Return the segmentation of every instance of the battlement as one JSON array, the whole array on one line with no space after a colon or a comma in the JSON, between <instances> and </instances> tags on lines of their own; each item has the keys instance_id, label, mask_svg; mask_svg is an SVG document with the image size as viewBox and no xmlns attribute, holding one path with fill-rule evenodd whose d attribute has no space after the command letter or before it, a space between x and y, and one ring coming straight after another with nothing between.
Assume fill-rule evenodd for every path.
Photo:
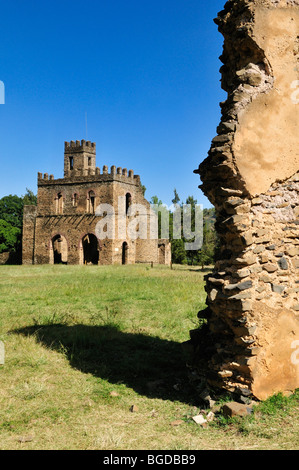
<instances>
[{"instance_id":1,"label":"battlement","mask_svg":"<svg viewBox=\"0 0 299 470\"><path fill-rule=\"evenodd\" d=\"M97 181L101 182L115 180L115 181L131 183L136 184L140 184L140 175L134 175L133 170L127 170L127 168L116 167L115 165L111 166L110 173L108 166L104 165L101 173L101 169L99 167L86 169L77 169L66 172L64 178L59 179L55 180L53 175L49 175L48 173L38 173L38 184L41 185L44 183L55 183L57 182L61 183L76 182L82 182Z\"/></svg>"},{"instance_id":2,"label":"battlement","mask_svg":"<svg viewBox=\"0 0 299 470\"><path fill-rule=\"evenodd\" d=\"M108 166L104 165L101 172L100 168L96 166L96 144L90 141L80 140L63 143L65 147L64 156L64 177L55 180L53 175L38 173L38 185L49 184L67 184L91 182L102 182L115 181L137 185L140 185L140 176L134 176L133 170L127 170L127 168L116 167L115 165L111 166L110 172Z\"/></svg>"},{"instance_id":3,"label":"battlement","mask_svg":"<svg viewBox=\"0 0 299 470\"><path fill-rule=\"evenodd\" d=\"M65 142L65 153L67 154L71 154L81 152L83 152L95 154L96 152L96 143L94 143L90 141L81 140L81 141L77 140L75 141Z\"/></svg>"}]
</instances>

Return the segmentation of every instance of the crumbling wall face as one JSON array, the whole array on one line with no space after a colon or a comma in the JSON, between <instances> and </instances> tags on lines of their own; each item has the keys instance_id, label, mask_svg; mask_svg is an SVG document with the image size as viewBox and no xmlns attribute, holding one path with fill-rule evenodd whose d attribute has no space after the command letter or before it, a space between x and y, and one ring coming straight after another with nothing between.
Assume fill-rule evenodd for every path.
<instances>
[{"instance_id":1,"label":"crumbling wall face","mask_svg":"<svg viewBox=\"0 0 299 470\"><path fill-rule=\"evenodd\" d=\"M22 264L29 265L33 264L34 260L35 233L36 226L36 222L37 206L24 206L23 215L23 223L22 246Z\"/></svg>"},{"instance_id":2,"label":"crumbling wall face","mask_svg":"<svg viewBox=\"0 0 299 470\"><path fill-rule=\"evenodd\" d=\"M216 228L221 242L221 253L213 274L206 277L207 307L199 316L208 319L205 329L190 332L194 353L194 364L199 374L204 372L211 385L247 396L252 395L259 399L263 399L275 392L293 390L299 387L299 366L293 359L294 345L299 344L299 286L298 282L299 252L298 228L299 220L299 147L298 136L299 106L292 98L292 84L299 79L299 54L298 43L299 21L299 1L245 0L230 0L215 21L225 38L222 59L222 86L228 93L228 99L222 104L222 119L207 158L196 171L202 178L201 188L215 206L217 214Z\"/></svg>"}]
</instances>

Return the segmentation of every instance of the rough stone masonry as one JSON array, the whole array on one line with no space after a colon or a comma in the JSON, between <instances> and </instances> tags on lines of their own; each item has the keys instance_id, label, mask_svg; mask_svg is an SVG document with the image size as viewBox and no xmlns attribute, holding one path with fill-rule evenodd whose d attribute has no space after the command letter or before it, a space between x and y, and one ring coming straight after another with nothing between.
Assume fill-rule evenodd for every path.
<instances>
[{"instance_id":1,"label":"rough stone masonry","mask_svg":"<svg viewBox=\"0 0 299 470\"><path fill-rule=\"evenodd\" d=\"M298 136L299 106L296 91L299 87L299 0L229 0L215 21L224 37L224 46L221 61L222 87L227 93L227 100L221 104L222 112L221 121L207 157L195 172L201 176L202 183L200 187L216 208L217 218L216 228L220 238L221 252L213 273L206 277L207 308L197 315L206 319L206 327L189 332L193 355L192 367L200 374L204 374L210 386L237 394L262 400L275 393L293 391L299 387L299 362L293 348L299 349L299 244L298 235L299 213L299 140Z\"/></svg>"},{"instance_id":2,"label":"rough stone masonry","mask_svg":"<svg viewBox=\"0 0 299 470\"><path fill-rule=\"evenodd\" d=\"M104 164L102 172L96 165L96 144L87 140L65 142L64 151L64 177L55 179L53 175L38 173L38 187L37 206L24 206L22 253L22 264L90 264L97 265L151 263L170 265L171 260L171 246L168 240L151 238L150 225L151 205L144 197L139 174L135 176L133 170L112 166L110 170ZM115 227L118 227L122 213L125 221L125 228L119 236L98 238L97 224L108 218L98 213L97 209L100 205L113 207ZM138 208L138 212L146 219L146 237L133 238L126 229L127 222L136 222L137 217L128 210L134 205Z\"/></svg>"}]
</instances>

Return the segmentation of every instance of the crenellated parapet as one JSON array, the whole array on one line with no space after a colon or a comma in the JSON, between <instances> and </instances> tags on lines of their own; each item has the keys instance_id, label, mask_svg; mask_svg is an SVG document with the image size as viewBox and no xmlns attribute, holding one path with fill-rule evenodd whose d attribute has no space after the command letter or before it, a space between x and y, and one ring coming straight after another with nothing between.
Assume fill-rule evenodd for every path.
<instances>
[{"instance_id":1,"label":"crenellated parapet","mask_svg":"<svg viewBox=\"0 0 299 470\"><path fill-rule=\"evenodd\" d=\"M82 141L77 140L64 143L64 178L55 179L53 175L38 173L38 185L59 184L98 182L116 181L129 184L140 185L140 177L134 174L133 170L119 167L112 165L110 169L106 164L101 169L96 166L96 144L90 141L80 140Z\"/></svg>"},{"instance_id":2,"label":"crenellated parapet","mask_svg":"<svg viewBox=\"0 0 299 470\"><path fill-rule=\"evenodd\" d=\"M108 165L103 165L102 170L98 167L94 168L75 169L66 173L64 178L55 179L53 174L44 173L38 172L38 185L49 184L65 183L78 182L87 182L91 181L96 182L117 181L136 185L140 184L140 175L134 175L134 171L130 169L129 172L126 168L116 167L115 165L111 166L110 171Z\"/></svg>"},{"instance_id":3,"label":"crenellated parapet","mask_svg":"<svg viewBox=\"0 0 299 470\"><path fill-rule=\"evenodd\" d=\"M81 152L93 153L94 155L96 152L96 143L94 143L90 141L81 140L81 141L77 140L75 141L65 142L65 146L64 149L65 153L70 154Z\"/></svg>"}]
</instances>

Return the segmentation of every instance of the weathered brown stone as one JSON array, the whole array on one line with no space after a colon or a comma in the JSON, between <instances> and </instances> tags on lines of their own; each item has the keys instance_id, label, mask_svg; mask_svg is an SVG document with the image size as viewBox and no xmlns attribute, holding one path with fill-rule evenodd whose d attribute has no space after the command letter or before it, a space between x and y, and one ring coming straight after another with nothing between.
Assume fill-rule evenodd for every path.
<instances>
[{"instance_id":1,"label":"weathered brown stone","mask_svg":"<svg viewBox=\"0 0 299 470\"><path fill-rule=\"evenodd\" d=\"M216 226L221 242L221 259L217 262L211 279L220 279L218 273L224 269L226 273L217 284L207 283L208 302L210 314L207 325L209 343L204 351L205 342L199 334L193 362L195 367L208 367L207 377L210 384L231 391L246 387L249 393L261 400L278 391L293 390L299 387L299 366L291 361L293 342L299 340L298 298L299 182L299 146L298 135L299 107L291 96L298 79L299 47L298 39L299 23L299 0L229 0L215 21L224 37L224 48L222 56L222 87L228 94L227 100L221 104L222 119L217 131L222 134L213 140L212 149L221 142L225 145L225 168L213 159L213 151L198 169L202 182L201 188L215 206L217 218ZM239 368L238 375L232 364L243 360L248 357L246 369ZM228 364L222 351L229 351L232 359ZM239 326L235 321L243 319L245 324ZM244 284L235 282L244 277Z\"/></svg>"},{"instance_id":2,"label":"weathered brown stone","mask_svg":"<svg viewBox=\"0 0 299 470\"><path fill-rule=\"evenodd\" d=\"M269 273L272 273L278 270L278 266L276 264L272 263L268 263L264 265L263 268L264 269Z\"/></svg>"},{"instance_id":3,"label":"weathered brown stone","mask_svg":"<svg viewBox=\"0 0 299 470\"><path fill-rule=\"evenodd\" d=\"M234 417L239 416L243 417L248 415L252 413L252 407L251 407L247 405L236 402L229 402L231 403L227 403L222 406L222 411L225 416Z\"/></svg>"}]
</instances>

